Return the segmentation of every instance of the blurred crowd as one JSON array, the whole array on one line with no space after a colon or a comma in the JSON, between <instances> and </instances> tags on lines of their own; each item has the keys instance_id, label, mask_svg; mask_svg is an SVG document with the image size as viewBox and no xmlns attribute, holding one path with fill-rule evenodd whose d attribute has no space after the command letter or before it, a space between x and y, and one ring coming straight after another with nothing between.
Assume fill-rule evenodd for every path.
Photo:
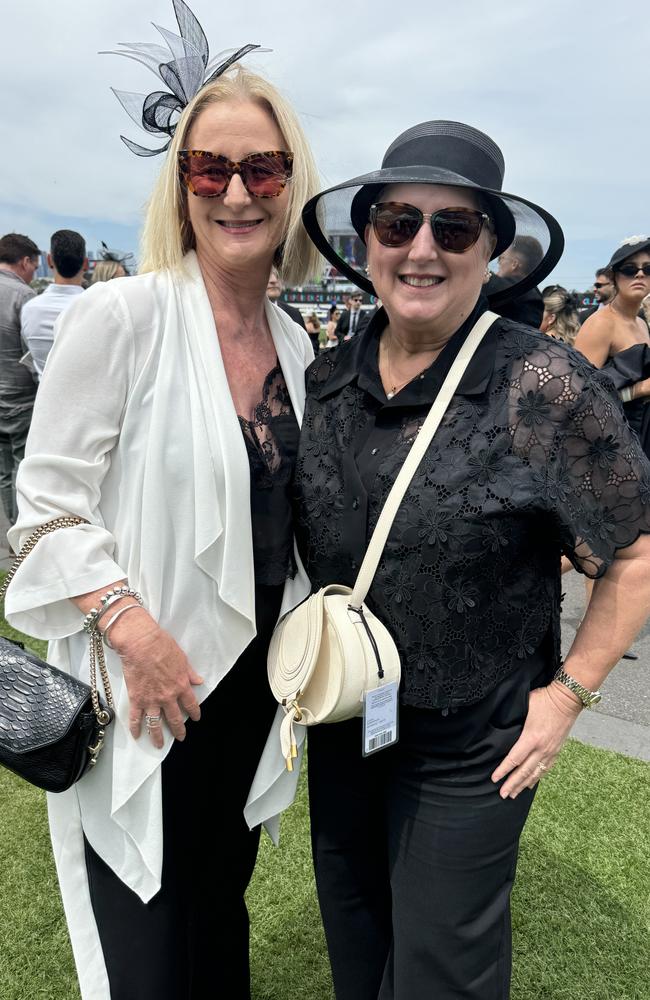
<instances>
[{"instance_id":1,"label":"blurred crowd","mask_svg":"<svg viewBox=\"0 0 650 1000\"><path fill-rule=\"evenodd\" d=\"M7 519L12 524L16 519L15 475L24 451L37 389L55 338L57 319L89 285L128 276L132 254L110 249L104 242L98 258L90 269L84 237L74 230L59 230L53 234L46 254L27 236L11 233L0 238L0 494ZM505 316L536 327L549 336L575 346L600 368L617 352L615 338L603 348L598 335L599 315L616 300L617 313L622 305L625 315L640 318L650 329L650 279L641 268L634 288L623 285L610 266L597 269L591 291L582 294L554 284L540 290L534 287L499 310ZM300 308L288 302L280 274L273 268L268 282L267 297L307 331L315 352L331 349L363 332L382 302L371 301L359 291L347 292L327 306ZM534 239L525 237L515 241L498 259L498 271L485 274L490 293L516 282L519 274L534 271L536 256L542 251ZM38 293L32 286L43 254L53 278Z\"/></svg>"}]
</instances>

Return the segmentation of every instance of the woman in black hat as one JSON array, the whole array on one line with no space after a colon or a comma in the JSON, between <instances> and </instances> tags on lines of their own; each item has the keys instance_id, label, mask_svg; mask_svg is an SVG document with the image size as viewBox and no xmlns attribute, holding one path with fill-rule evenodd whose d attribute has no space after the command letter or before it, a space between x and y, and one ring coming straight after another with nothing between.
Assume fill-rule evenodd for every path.
<instances>
[{"instance_id":1,"label":"woman in black hat","mask_svg":"<svg viewBox=\"0 0 650 1000\"><path fill-rule=\"evenodd\" d=\"M315 871L338 1000L482 1000L508 997L511 947L509 905L520 835L539 779L551 769L578 713L600 699L597 688L641 626L650 602L650 583L640 555L650 552L650 467L621 415L610 385L570 347L510 320L496 319L475 353L399 508L368 597L369 606L391 631L402 661L398 742L373 756L361 756L361 719L310 729L309 774ZM504 162L491 138L459 122L426 122L405 132L389 148L381 169L324 192L308 203L303 216L311 237L330 262L384 304L365 331L335 352L324 352L308 370L308 400L295 476L298 543L314 589L330 583L353 584L379 511L454 358L488 301L482 296L487 264L519 236L533 236L543 249L542 259L507 292L516 295L544 279L560 257L563 242L560 227L545 210L501 190ZM579 570L598 579L593 599L563 669L559 658L560 557L565 551ZM367 247L367 276L335 250L333 234L356 234Z\"/></svg>"},{"instance_id":2,"label":"woman in black hat","mask_svg":"<svg viewBox=\"0 0 650 1000\"><path fill-rule=\"evenodd\" d=\"M597 367L602 368L612 379L623 401L626 417L640 439L646 455L650 457L650 366L650 337L647 324L640 314L643 300L650 292L650 236L634 236L627 239L616 249L608 265L616 291L613 298L585 321L574 345Z\"/></svg>"}]
</instances>

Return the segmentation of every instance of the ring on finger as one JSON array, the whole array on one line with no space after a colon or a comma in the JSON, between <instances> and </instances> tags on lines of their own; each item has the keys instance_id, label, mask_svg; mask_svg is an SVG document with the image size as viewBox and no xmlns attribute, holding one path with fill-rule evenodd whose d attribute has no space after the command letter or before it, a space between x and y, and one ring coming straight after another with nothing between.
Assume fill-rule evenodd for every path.
<instances>
[{"instance_id":1,"label":"ring on finger","mask_svg":"<svg viewBox=\"0 0 650 1000\"><path fill-rule=\"evenodd\" d=\"M539 761L537 765L537 769L543 773L548 771L549 770L549 766L544 762L543 761Z\"/></svg>"},{"instance_id":2,"label":"ring on finger","mask_svg":"<svg viewBox=\"0 0 650 1000\"><path fill-rule=\"evenodd\" d=\"M162 714L145 714L145 722L147 734L151 735L153 731L162 727Z\"/></svg>"}]
</instances>

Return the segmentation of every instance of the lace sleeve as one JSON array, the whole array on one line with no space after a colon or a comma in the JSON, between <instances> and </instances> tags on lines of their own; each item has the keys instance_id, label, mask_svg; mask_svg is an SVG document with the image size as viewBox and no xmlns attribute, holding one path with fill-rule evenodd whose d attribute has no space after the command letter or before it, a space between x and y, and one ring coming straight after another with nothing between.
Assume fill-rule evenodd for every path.
<instances>
[{"instance_id":1,"label":"lace sleeve","mask_svg":"<svg viewBox=\"0 0 650 1000\"><path fill-rule=\"evenodd\" d=\"M564 411L564 419L554 422L554 433L545 439L543 433L529 452L529 459L546 505L558 525L563 549L577 570L592 578L602 577L619 549L629 546L643 533L650 533L650 465L635 434L630 430L619 401L608 378L585 363L581 356L570 351L553 357L545 374L532 366L520 379L537 375L540 398L553 386L547 405Z\"/></svg>"}]
</instances>

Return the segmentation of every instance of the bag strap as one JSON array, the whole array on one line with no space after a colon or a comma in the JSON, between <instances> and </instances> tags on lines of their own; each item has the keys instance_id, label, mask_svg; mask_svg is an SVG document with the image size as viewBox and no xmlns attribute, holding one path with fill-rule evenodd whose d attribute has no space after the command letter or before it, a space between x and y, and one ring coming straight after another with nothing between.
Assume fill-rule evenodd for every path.
<instances>
[{"instance_id":1,"label":"bag strap","mask_svg":"<svg viewBox=\"0 0 650 1000\"><path fill-rule=\"evenodd\" d=\"M89 523L86 519L75 515L64 515L37 527L27 539L16 556L0 588L0 601L4 600L8 587L20 566L42 537L60 528L75 526L84 523Z\"/></svg>"},{"instance_id":2,"label":"bag strap","mask_svg":"<svg viewBox=\"0 0 650 1000\"><path fill-rule=\"evenodd\" d=\"M487 310L480 317L466 338L412 446L383 506L354 585L349 604L356 609L361 608L372 583L390 531L399 507L409 485L448 407L468 364L486 333L499 316Z\"/></svg>"}]
</instances>

